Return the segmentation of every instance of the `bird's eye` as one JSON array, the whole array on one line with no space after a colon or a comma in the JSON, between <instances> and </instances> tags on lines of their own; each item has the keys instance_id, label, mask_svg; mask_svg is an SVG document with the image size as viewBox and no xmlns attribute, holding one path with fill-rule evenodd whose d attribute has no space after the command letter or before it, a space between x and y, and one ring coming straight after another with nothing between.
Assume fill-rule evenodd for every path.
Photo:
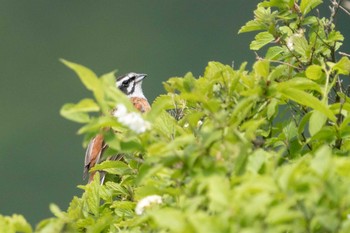
<instances>
[{"instance_id":1,"label":"bird's eye","mask_svg":"<svg viewBox=\"0 0 350 233\"><path fill-rule=\"evenodd\" d=\"M122 82L122 86L124 87L128 87L129 84L129 80L126 80Z\"/></svg>"}]
</instances>

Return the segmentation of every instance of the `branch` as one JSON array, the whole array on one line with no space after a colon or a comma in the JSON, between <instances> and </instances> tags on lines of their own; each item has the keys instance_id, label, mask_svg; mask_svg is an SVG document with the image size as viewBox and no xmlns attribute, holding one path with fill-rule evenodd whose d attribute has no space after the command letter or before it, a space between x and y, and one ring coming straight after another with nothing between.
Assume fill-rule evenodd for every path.
<instances>
[{"instance_id":1,"label":"branch","mask_svg":"<svg viewBox=\"0 0 350 233\"><path fill-rule=\"evenodd\" d=\"M286 62L275 60L267 59L260 57L255 51L256 58L257 60L261 60L270 62L275 63L286 65L292 68L299 70L300 68L301 67L297 67Z\"/></svg>"},{"instance_id":2,"label":"branch","mask_svg":"<svg viewBox=\"0 0 350 233\"><path fill-rule=\"evenodd\" d=\"M344 7L340 5L339 4L339 8L345 12L346 14L350 16L350 12ZM346 3L350 5L350 3L349 4L348 2Z\"/></svg>"},{"instance_id":3,"label":"branch","mask_svg":"<svg viewBox=\"0 0 350 233\"><path fill-rule=\"evenodd\" d=\"M345 56L350 57L350 54L348 54L344 52L338 52L339 54Z\"/></svg>"}]
</instances>

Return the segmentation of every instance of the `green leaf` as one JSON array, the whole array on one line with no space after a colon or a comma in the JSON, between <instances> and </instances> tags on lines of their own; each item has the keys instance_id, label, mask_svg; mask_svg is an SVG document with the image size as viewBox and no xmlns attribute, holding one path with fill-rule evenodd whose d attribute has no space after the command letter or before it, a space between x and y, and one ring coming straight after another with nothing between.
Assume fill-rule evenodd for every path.
<instances>
[{"instance_id":1,"label":"green leaf","mask_svg":"<svg viewBox=\"0 0 350 233\"><path fill-rule=\"evenodd\" d=\"M148 178L152 176L156 173L163 168L162 165L151 165L147 163L143 163L139 168L137 176L135 182L136 184L140 184Z\"/></svg>"},{"instance_id":2,"label":"green leaf","mask_svg":"<svg viewBox=\"0 0 350 233\"><path fill-rule=\"evenodd\" d=\"M258 50L267 44L275 40L274 36L271 33L267 32L261 32L255 36L255 40L251 42L250 47L251 50Z\"/></svg>"},{"instance_id":3,"label":"green leaf","mask_svg":"<svg viewBox=\"0 0 350 233\"><path fill-rule=\"evenodd\" d=\"M277 7L283 9L287 8L291 8L293 6L294 0L271 0L269 1L264 1L261 3L261 7L262 6Z\"/></svg>"},{"instance_id":4,"label":"green leaf","mask_svg":"<svg viewBox=\"0 0 350 233\"><path fill-rule=\"evenodd\" d=\"M22 215L19 215L15 214L13 215L12 216L12 221L15 227L17 233L18 232L27 233L31 233L32 231L32 227L30 225Z\"/></svg>"},{"instance_id":5,"label":"green leaf","mask_svg":"<svg viewBox=\"0 0 350 233\"><path fill-rule=\"evenodd\" d=\"M273 68L270 73L268 79L268 80L273 81L280 78L281 77L282 77L287 73L289 69L287 65L278 65L278 66Z\"/></svg>"},{"instance_id":6,"label":"green leaf","mask_svg":"<svg viewBox=\"0 0 350 233\"><path fill-rule=\"evenodd\" d=\"M100 215L99 211L100 201L100 195L99 191L100 183L100 176L98 172L94 174L94 178L92 182L83 187L82 187L85 191L82 198L83 200L83 213L86 217L92 214L96 217Z\"/></svg>"},{"instance_id":7,"label":"green leaf","mask_svg":"<svg viewBox=\"0 0 350 233\"><path fill-rule=\"evenodd\" d=\"M311 137L311 141L320 142L323 144L326 144L333 143L336 138L336 136L338 133L337 131L336 133L335 127L331 126L325 126L321 128L316 134Z\"/></svg>"},{"instance_id":8,"label":"green leaf","mask_svg":"<svg viewBox=\"0 0 350 233\"><path fill-rule=\"evenodd\" d=\"M262 61L258 61L254 64L253 68L257 75L261 76L265 79L267 78L269 74L270 64L269 62L265 60L260 60Z\"/></svg>"},{"instance_id":9,"label":"green leaf","mask_svg":"<svg viewBox=\"0 0 350 233\"><path fill-rule=\"evenodd\" d=\"M82 199L77 197L78 196L74 196L72 200L69 205L67 212L68 216L72 219L77 219L82 217L81 211L82 207Z\"/></svg>"},{"instance_id":10,"label":"green leaf","mask_svg":"<svg viewBox=\"0 0 350 233\"><path fill-rule=\"evenodd\" d=\"M327 117L322 113L318 111L314 111L311 115L309 123L309 132L311 136L315 135L316 133L320 131L327 121Z\"/></svg>"},{"instance_id":11,"label":"green leaf","mask_svg":"<svg viewBox=\"0 0 350 233\"><path fill-rule=\"evenodd\" d=\"M192 214L188 215L187 219L191 225L194 229L194 230L190 232L198 232L202 233L207 232L229 232L229 228L230 222L228 221L222 221L222 220L221 216L220 216L198 211L199 212L195 212Z\"/></svg>"},{"instance_id":12,"label":"green leaf","mask_svg":"<svg viewBox=\"0 0 350 233\"><path fill-rule=\"evenodd\" d=\"M130 195L129 191L124 187L123 186L123 185L113 182L108 181L106 184L105 184L108 189L114 191L112 192L116 194L117 195L122 195L126 197Z\"/></svg>"},{"instance_id":13,"label":"green leaf","mask_svg":"<svg viewBox=\"0 0 350 233\"><path fill-rule=\"evenodd\" d=\"M292 38L294 50L302 56L303 60L307 60L309 55L310 55L310 50L308 42L305 37L305 36L301 34L302 35L296 35L292 36Z\"/></svg>"},{"instance_id":14,"label":"green leaf","mask_svg":"<svg viewBox=\"0 0 350 233\"><path fill-rule=\"evenodd\" d=\"M101 117L90 120L88 124L82 127L78 130L78 134L82 134L92 132L96 133L97 132L104 128L111 128L111 127L116 130L121 131L124 129L125 129L114 117L110 116L101 116Z\"/></svg>"},{"instance_id":15,"label":"green leaf","mask_svg":"<svg viewBox=\"0 0 350 233\"><path fill-rule=\"evenodd\" d=\"M311 10L315 9L318 5L322 3L322 0L301 0L300 7L300 11L301 11L303 15L305 15L311 11Z\"/></svg>"},{"instance_id":16,"label":"green leaf","mask_svg":"<svg viewBox=\"0 0 350 233\"><path fill-rule=\"evenodd\" d=\"M342 57L332 68L333 71L337 71L339 74L348 75L349 75L350 71L350 61L348 57Z\"/></svg>"},{"instance_id":17,"label":"green leaf","mask_svg":"<svg viewBox=\"0 0 350 233\"><path fill-rule=\"evenodd\" d=\"M60 112L61 116L62 116L70 120L75 121L81 123L85 123L89 121L90 119L89 114L88 116L87 112L98 112L100 109L98 105L91 99L84 99L79 102L80 103L74 104L66 104L61 108Z\"/></svg>"},{"instance_id":18,"label":"green leaf","mask_svg":"<svg viewBox=\"0 0 350 233\"><path fill-rule=\"evenodd\" d=\"M175 209L169 208L164 208L156 211L152 211L149 215L158 226L164 229L169 229L171 233L172 232L193 232L190 230L190 226L187 222L185 215L180 211Z\"/></svg>"},{"instance_id":19,"label":"green leaf","mask_svg":"<svg viewBox=\"0 0 350 233\"><path fill-rule=\"evenodd\" d=\"M132 170L130 169L128 165L121 161L114 161L108 160L96 165L92 168L91 167L91 171L105 171L111 174L122 175L128 174L132 174Z\"/></svg>"},{"instance_id":20,"label":"green leaf","mask_svg":"<svg viewBox=\"0 0 350 233\"><path fill-rule=\"evenodd\" d=\"M177 125L177 122L175 118L167 112L163 111L164 112L161 112L153 122L152 124L152 128L154 132L156 132L163 137L164 137L164 139L172 140L174 138L174 134L176 133L179 128Z\"/></svg>"},{"instance_id":21,"label":"green leaf","mask_svg":"<svg viewBox=\"0 0 350 233\"><path fill-rule=\"evenodd\" d=\"M310 65L306 70L306 77L312 80L317 80L321 78L324 74L324 72L321 66L317 65Z\"/></svg>"},{"instance_id":22,"label":"green leaf","mask_svg":"<svg viewBox=\"0 0 350 233\"><path fill-rule=\"evenodd\" d=\"M251 156L249 156L246 170L254 174L258 174L260 172L264 165L267 158L268 153L261 149L257 149Z\"/></svg>"},{"instance_id":23,"label":"green leaf","mask_svg":"<svg viewBox=\"0 0 350 233\"><path fill-rule=\"evenodd\" d=\"M285 51L284 48L283 48L279 46L272 46L274 47L270 47L267 52L265 56L266 59L277 60L277 57L281 56L284 52Z\"/></svg>"},{"instance_id":24,"label":"green leaf","mask_svg":"<svg viewBox=\"0 0 350 233\"><path fill-rule=\"evenodd\" d=\"M115 81L116 79L116 74L118 70L113 70L113 71L106 73L100 76L101 81L102 80L111 79Z\"/></svg>"},{"instance_id":25,"label":"green leaf","mask_svg":"<svg viewBox=\"0 0 350 233\"><path fill-rule=\"evenodd\" d=\"M248 21L245 25L241 27L238 33L240 34L241 33L249 32L253 31L262 30L266 29L266 27L263 23L259 22L258 22L255 20L250 20L252 21Z\"/></svg>"},{"instance_id":26,"label":"green leaf","mask_svg":"<svg viewBox=\"0 0 350 233\"><path fill-rule=\"evenodd\" d=\"M60 112L61 116L62 116L69 120L80 123L86 123L90 121L90 117L88 113L84 112L72 112L69 110L74 109L75 104L66 104L61 108Z\"/></svg>"},{"instance_id":27,"label":"green leaf","mask_svg":"<svg viewBox=\"0 0 350 233\"><path fill-rule=\"evenodd\" d=\"M259 30L267 30L269 26L268 23L273 20L271 19L273 16L271 13L271 12L270 8L266 8L258 6L258 7L254 12L254 17L255 19L248 22L239 30L239 33L254 31Z\"/></svg>"},{"instance_id":28,"label":"green leaf","mask_svg":"<svg viewBox=\"0 0 350 233\"><path fill-rule=\"evenodd\" d=\"M155 119L166 110L174 109L176 107L175 104L175 97L176 96L168 94L170 95L161 95L156 98L152 104L152 106L151 110L147 115L148 120L150 118L154 120Z\"/></svg>"},{"instance_id":29,"label":"green leaf","mask_svg":"<svg viewBox=\"0 0 350 233\"><path fill-rule=\"evenodd\" d=\"M284 82L278 83L278 89L294 88L300 90L314 90L320 93L321 94L323 94L322 90L319 84L309 79L301 77L295 77L295 78L288 80Z\"/></svg>"},{"instance_id":30,"label":"green leaf","mask_svg":"<svg viewBox=\"0 0 350 233\"><path fill-rule=\"evenodd\" d=\"M315 156L312 160L310 166L313 171L322 176L332 167L331 160L331 149L327 146L322 146L321 148L316 151Z\"/></svg>"},{"instance_id":31,"label":"green leaf","mask_svg":"<svg viewBox=\"0 0 350 233\"><path fill-rule=\"evenodd\" d=\"M223 64L219 62L216 62L213 61L209 62L205 69L204 76L206 78L213 78L217 75L222 73L223 70L225 70L226 66Z\"/></svg>"},{"instance_id":32,"label":"green leaf","mask_svg":"<svg viewBox=\"0 0 350 233\"><path fill-rule=\"evenodd\" d=\"M103 91L102 86L100 81L94 72L87 68L81 65L62 59L59 60L75 72L78 76L86 88L94 93L94 95L98 102L102 102L103 98Z\"/></svg>"},{"instance_id":33,"label":"green leaf","mask_svg":"<svg viewBox=\"0 0 350 233\"><path fill-rule=\"evenodd\" d=\"M300 90L292 88L282 88L284 89L279 88L280 93L285 97L298 103L312 108L319 111L325 115L331 120L336 123L336 118L332 111L323 103L318 99L312 95Z\"/></svg>"},{"instance_id":34,"label":"green leaf","mask_svg":"<svg viewBox=\"0 0 350 233\"><path fill-rule=\"evenodd\" d=\"M283 129L283 132L285 136L288 141L292 141L298 134L297 133L298 131L296 125L294 121L290 121Z\"/></svg>"},{"instance_id":35,"label":"green leaf","mask_svg":"<svg viewBox=\"0 0 350 233\"><path fill-rule=\"evenodd\" d=\"M5 216L7 217L0 215L0 231L6 233L18 233L16 232L25 233L31 233L33 232L32 228L22 215L13 214L11 217Z\"/></svg>"},{"instance_id":36,"label":"green leaf","mask_svg":"<svg viewBox=\"0 0 350 233\"><path fill-rule=\"evenodd\" d=\"M55 218L50 218L42 221L36 226L36 233L47 233L62 232L64 228L65 231L66 229L67 223L61 219Z\"/></svg>"},{"instance_id":37,"label":"green leaf","mask_svg":"<svg viewBox=\"0 0 350 233\"><path fill-rule=\"evenodd\" d=\"M50 210L56 217L66 221L69 221L69 219L67 215L61 210L60 209L57 205L53 204L50 204Z\"/></svg>"},{"instance_id":38,"label":"green leaf","mask_svg":"<svg viewBox=\"0 0 350 233\"><path fill-rule=\"evenodd\" d=\"M310 119L311 115L314 112L308 112L308 113L304 115L299 124L298 129L298 134L300 135L306 130L306 126Z\"/></svg>"}]
</instances>

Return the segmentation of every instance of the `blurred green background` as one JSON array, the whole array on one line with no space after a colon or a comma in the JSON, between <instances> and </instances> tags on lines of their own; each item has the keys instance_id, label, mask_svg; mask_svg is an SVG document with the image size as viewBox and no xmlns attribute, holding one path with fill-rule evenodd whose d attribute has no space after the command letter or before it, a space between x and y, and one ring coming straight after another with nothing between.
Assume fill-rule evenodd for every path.
<instances>
[{"instance_id":1,"label":"blurred green background","mask_svg":"<svg viewBox=\"0 0 350 233\"><path fill-rule=\"evenodd\" d=\"M48 208L50 203L57 203L62 209L66 209L73 196L82 194L76 186L85 183L82 179L84 152L82 145L82 136L75 135L79 125L63 119L59 114L60 107L67 102L74 102L91 95L83 86L73 72L61 64L57 59L62 58L85 65L100 75L118 68L120 74L131 71L147 73L148 77L144 83L144 91L150 101L163 92L162 82L173 76L182 76L190 70L197 76L201 75L208 61L214 60L229 64L234 61L236 67L245 61L253 62L255 55L247 49L254 34L237 35L239 28L247 21L253 18L253 13L257 0L227 0L202 2L185 0L153 1L117 1L69 0L6 1L2 0L0 11L0 81L0 213L7 215L15 213L23 214L32 224L51 215ZM345 15L340 15L342 20L348 20ZM347 33L345 22L342 31ZM348 47L342 51L350 51Z\"/></svg>"}]
</instances>

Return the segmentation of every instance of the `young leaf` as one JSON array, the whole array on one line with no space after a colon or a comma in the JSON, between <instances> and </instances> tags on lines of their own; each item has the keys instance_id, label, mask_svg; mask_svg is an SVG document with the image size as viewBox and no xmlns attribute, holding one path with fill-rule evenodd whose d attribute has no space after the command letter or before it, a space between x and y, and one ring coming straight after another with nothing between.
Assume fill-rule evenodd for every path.
<instances>
[{"instance_id":1,"label":"young leaf","mask_svg":"<svg viewBox=\"0 0 350 233\"><path fill-rule=\"evenodd\" d=\"M90 216L88 215L93 214L96 218L100 215L99 211L100 201L100 195L99 191L100 185L100 176L97 172L94 176L93 182L92 182L88 184L84 187L85 191L82 198L83 200L83 212L85 216Z\"/></svg>"},{"instance_id":2,"label":"young leaf","mask_svg":"<svg viewBox=\"0 0 350 233\"><path fill-rule=\"evenodd\" d=\"M326 174L325 173L333 167L331 161L331 149L327 146L325 145L316 151L315 156L312 160L310 164L311 169L318 174L322 176Z\"/></svg>"},{"instance_id":3,"label":"young leaf","mask_svg":"<svg viewBox=\"0 0 350 233\"><path fill-rule=\"evenodd\" d=\"M350 73L350 61L348 57L342 57L332 68L332 70L336 71L340 74L347 75Z\"/></svg>"},{"instance_id":4,"label":"young leaf","mask_svg":"<svg viewBox=\"0 0 350 233\"><path fill-rule=\"evenodd\" d=\"M187 223L185 215L179 210L172 208L165 208L150 212L150 216L159 227L163 228L168 229L172 232L192 232L190 229L190 225Z\"/></svg>"},{"instance_id":5,"label":"young leaf","mask_svg":"<svg viewBox=\"0 0 350 233\"><path fill-rule=\"evenodd\" d=\"M288 80L284 82L279 83L278 86L279 89L292 88L294 88L300 90L313 90L318 92L323 95L320 85L313 81L309 79L301 77L295 77L295 78Z\"/></svg>"},{"instance_id":6,"label":"young leaf","mask_svg":"<svg viewBox=\"0 0 350 233\"><path fill-rule=\"evenodd\" d=\"M25 218L21 215L20 215L15 214L10 217L4 217L0 215L0 231L6 233L14 233L18 232L25 233L31 233L33 232L32 228L29 223L25 220Z\"/></svg>"},{"instance_id":7,"label":"young leaf","mask_svg":"<svg viewBox=\"0 0 350 233\"><path fill-rule=\"evenodd\" d=\"M306 70L305 75L306 73L306 77L312 80L317 80L321 78L324 73L324 72L321 66L317 65L310 65Z\"/></svg>"},{"instance_id":8,"label":"young leaf","mask_svg":"<svg viewBox=\"0 0 350 233\"><path fill-rule=\"evenodd\" d=\"M250 47L251 50L258 50L267 44L275 40L274 36L268 32L261 32L255 36L255 40L251 42Z\"/></svg>"},{"instance_id":9,"label":"young leaf","mask_svg":"<svg viewBox=\"0 0 350 233\"><path fill-rule=\"evenodd\" d=\"M91 167L91 171L105 171L111 174L122 175L128 174L132 174L132 170L130 169L128 165L121 161L112 161L108 160L103 162L100 164L96 164L92 169Z\"/></svg>"},{"instance_id":10,"label":"young leaf","mask_svg":"<svg viewBox=\"0 0 350 233\"><path fill-rule=\"evenodd\" d=\"M276 60L277 56L278 57L285 51L284 48L283 48L279 46L272 46L274 47L270 47L267 52L265 56L266 59Z\"/></svg>"},{"instance_id":11,"label":"young leaf","mask_svg":"<svg viewBox=\"0 0 350 233\"><path fill-rule=\"evenodd\" d=\"M241 27L238 33L240 34L241 33L249 32L253 31L262 30L266 29L266 26L262 23L255 20L250 20L252 21L248 21L245 25Z\"/></svg>"},{"instance_id":12,"label":"young leaf","mask_svg":"<svg viewBox=\"0 0 350 233\"><path fill-rule=\"evenodd\" d=\"M300 10L304 16L305 15L308 13L320 4L322 3L322 0L301 0L300 6Z\"/></svg>"},{"instance_id":13,"label":"young leaf","mask_svg":"<svg viewBox=\"0 0 350 233\"><path fill-rule=\"evenodd\" d=\"M309 132L311 136L315 135L316 133L320 131L326 122L327 121L327 117L322 113L318 111L314 111L311 115L309 123Z\"/></svg>"},{"instance_id":14,"label":"young leaf","mask_svg":"<svg viewBox=\"0 0 350 233\"><path fill-rule=\"evenodd\" d=\"M280 93L285 97L294 101L302 105L304 105L312 108L319 111L325 115L331 120L334 122L336 121L336 118L332 111L323 103L318 99L312 95L300 90L292 88L282 88L284 89L279 89Z\"/></svg>"},{"instance_id":15,"label":"young leaf","mask_svg":"<svg viewBox=\"0 0 350 233\"><path fill-rule=\"evenodd\" d=\"M61 116L62 116L73 121L75 121L81 123L85 123L89 121L89 116L86 112L98 112L100 109L98 105L91 99L84 99L79 102L80 103L74 104L66 104L61 108L60 112Z\"/></svg>"},{"instance_id":16,"label":"young leaf","mask_svg":"<svg viewBox=\"0 0 350 233\"><path fill-rule=\"evenodd\" d=\"M265 60L261 61L257 61L254 65L253 67L255 72L259 75L265 79L267 78L269 74L269 70L270 66L269 62Z\"/></svg>"},{"instance_id":17,"label":"young leaf","mask_svg":"<svg viewBox=\"0 0 350 233\"><path fill-rule=\"evenodd\" d=\"M102 86L100 81L94 72L87 68L81 65L62 59L59 60L75 72L78 76L86 88L94 93L94 95L98 102L102 102L103 96L103 91Z\"/></svg>"},{"instance_id":18,"label":"young leaf","mask_svg":"<svg viewBox=\"0 0 350 233\"><path fill-rule=\"evenodd\" d=\"M104 128L109 128L111 127L116 130L121 129L125 129L116 119L111 116L102 116L98 118L93 118L89 123L82 127L78 130L78 134L82 134L91 132L95 132L99 131Z\"/></svg>"},{"instance_id":19,"label":"young leaf","mask_svg":"<svg viewBox=\"0 0 350 233\"><path fill-rule=\"evenodd\" d=\"M75 104L66 104L61 108L60 112L61 116L62 116L72 121L74 121L80 123L86 123L90 121L90 117L89 117L88 113L84 112L75 112L70 110L75 108Z\"/></svg>"},{"instance_id":20,"label":"young leaf","mask_svg":"<svg viewBox=\"0 0 350 233\"><path fill-rule=\"evenodd\" d=\"M176 107L175 104L174 96L170 95L161 95L157 97L152 104L152 106L151 110L147 115L148 118L154 119L158 118L158 116L164 112L164 110L174 109Z\"/></svg>"},{"instance_id":21,"label":"young leaf","mask_svg":"<svg viewBox=\"0 0 350 233\"><path fill-rule=\"evenodd\" d=\"M303 34L298 35L300 34L292 36L293 46L294 50L301 55L302 59L306 61L307 60L309 55L310 55L310 50L308 42Z\"/></svg>"}]
</instances>

